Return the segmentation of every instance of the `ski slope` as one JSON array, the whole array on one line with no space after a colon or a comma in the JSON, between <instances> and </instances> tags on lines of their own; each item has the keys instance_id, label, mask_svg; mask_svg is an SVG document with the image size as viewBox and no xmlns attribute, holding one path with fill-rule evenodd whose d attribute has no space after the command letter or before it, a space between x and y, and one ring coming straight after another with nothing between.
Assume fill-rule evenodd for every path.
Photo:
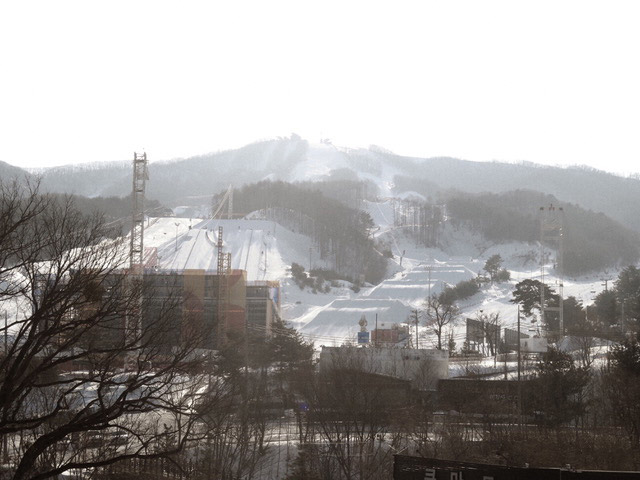
<instances>
[{"instance_id":1,"label":"ski slope","mask_svg":"<svg viewBox=\"0 0 640 480\"><path fill-rule=\"evenodd\" d=\"M231 254L231 268L245 270L249 281L277 279L285 278L292 261L302 262L308 257L309 239L304 236L290 231L271 221L255 219L247 220L208 220L176 218L154 218L145 229L145 247L157 248L158 268L170 270L199 269L210 271L217 271L217 258L218 228L223 227L223 252Z\"/></svg>"},{"instance_id":2,"label":"ski slope","mask_svg":"<svg viewBox=\"0 0 640 480\"><path fill-rule=\"evenodd\" d=\"M535 246L517 243L493 245L465 230L445 230L444 236L448 247L447 251L416 246L404 229L393 227L392 199L378 202L367 202L366 207L377 225L373 236L390 247L394 256L388 268L388 278L378 285L365 286L356 294L347 282L341 282L328 293L313 293L307 289L301 290L292 280L289 269L293 261L309 269L310 255L314 267L332 268L330 264L323 263L309 238L293 232L274 222L255 218L234 220L209 220L174 218L152 218L145 230L145 246L157 248L158 268L175 270L192 269L217 270L218 227L223 227L223 250L231 254L231 268L246 270L248 280L277 280L281 282L281 311L283 318L307 339L318 345L337 345L355 342L361 317L366 316L369 331L374 328L377 315L378 328L389 328L394 324L405 324L412 309L424 310L424 301L430 295L437 295L446 287L474 277L481 271L487 258L494 254L500 254L512 277L511 282L484 287L480 293L460 303L460 321L444 333L452 336L460 348L465 337L465 317L473 318L480 313L498 313L504 327L516 329L517 307L510 302L515 284L524 278L540 278L539 266L529 260ZM589 305L603 288L598 274L577 279L564 279L564 295L573 296ZM436 337L423 322L419 328L420 341L423 346L433 346ZM538 333L539 323L522 322L522 331L531 334ZM547 273L546 281L552 286L560 280Z\"/></svg>"}]
</instances>

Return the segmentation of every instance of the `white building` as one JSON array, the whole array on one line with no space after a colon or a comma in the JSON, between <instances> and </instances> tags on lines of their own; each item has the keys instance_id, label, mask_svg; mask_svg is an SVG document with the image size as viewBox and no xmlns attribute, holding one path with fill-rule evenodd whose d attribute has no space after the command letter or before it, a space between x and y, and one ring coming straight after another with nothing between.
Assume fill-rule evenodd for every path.
<instances>
[{"instance_id":1,"label":"white building","mask_svg":"<svg viewBox=\"0 0 640 480\"><path fill-rule=\"evenodd\" d=\"M319 365L321 373L334 368L356 370L368 373L388 376L411 381L413 387L422 390L435 390L439 379L448 378L448 351L432 349L378 348L361 348L349 346L337 347L326 347L322 346Z\"/></svg>"}]
</instances>

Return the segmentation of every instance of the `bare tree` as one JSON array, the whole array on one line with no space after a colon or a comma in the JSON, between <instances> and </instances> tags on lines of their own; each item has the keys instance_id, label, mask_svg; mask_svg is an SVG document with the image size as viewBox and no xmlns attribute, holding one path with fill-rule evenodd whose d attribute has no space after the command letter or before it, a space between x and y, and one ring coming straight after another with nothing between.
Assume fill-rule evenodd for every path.
<instances>
[{"instance_id":1,"label":"bare tree","mask_svg":"<svg viewBox=\"0 0 640 480\"><path fill-rule=\"evenodd\" d=\"M358 355L355 348L345 350L333 358L331 366L324 368L317 374L308 377L301 387L301 394L308 403L306 439L310 442L305 445L306 462L312 465L312 470L319 472L322 479L344 478L375 479L388 478L391 473L394 449L398 448L402 435L400 431L393 428L395 414L408 403L409 382L390 378L376 373L374 356Z\"/></svg>"},{"instance_id":2,"label":"bare tree","mask_svg":"<svg viewBox=\"0 0 640 480\"><path fill-rule=\"evenodd\" d=\"M489 354L492 356L497 354L498 346L499 346L500 330L502 322L500 318L500 312L488 313L481 312L477 314L476 318L480 323L483 334L484 340L488 345L489 349Z\"/></svg>"},{"instance_id":3,"label":"bare tree","mask_svg":"<svg viewBox=\"0 0 640 480\"><path fill-rule=\"evenodd\" d=\"M596 339L597 331L595 326L584 318L577 322L573 329L573 337L576 343L578 358L582 366L586 368L590 368L594 359L594 354L593 350L597 345Z\"/></svg>"},{"instance_id":4,"label":"bare tree","mask_svg":"<svg viewBox=\"0 0 640 480\"><path fill-rule=\"evenodd\" d=\"M132 281L122 270L129 252L121 241L111 239L101 215L83 216L74 207L70 199L55 199L39 193L37 184L16 182L0 186L0 306L18 305L17 311L1 327L0 332L5 338L4 351L0 357L0 434L14 479L41 479L53 477L71 469L85 469L109 465L124 459L166 457L183 449L194 435L197 416L193 407L206 378L194 349L196 330L187 328L182 336L180 326L188 322L179 308L182 298L168 297L158 302L144 281ZM141 307L154 314L143 316L135 329L127 328L125 319Z\"/></svg>"},{"instance_id":5,"label":"bare tree","mask_svg":"<svg viewBox=\"0 0 640 480\"><path fill-rule=\"evenodd\" d=\"M217 375L211 380L207 396L209 400L201 411L206 433L206 437L195 446L200 461L198 466L200 473L206 474L208 478L253 478L257 465L264 457L267 449L264 445L267 416L260 402L259 391L264 395L263 384L258 378L244 379L242 374L230 376Z\"/></svg>"},{"instance_id":6,"label":"bare tree","mask_svg":"<svg viewBox=\"0 0 640 480\"><path fill-rule=\"evenodd\" d=\"M455 324L458 319L459 309L455 304L445 301L437 296L432 296L425 301L426 313L426 324L437 337L437 343L436 348L442 351L442 339L444 330L446 326Z\"/></svg>"}]
</instances>

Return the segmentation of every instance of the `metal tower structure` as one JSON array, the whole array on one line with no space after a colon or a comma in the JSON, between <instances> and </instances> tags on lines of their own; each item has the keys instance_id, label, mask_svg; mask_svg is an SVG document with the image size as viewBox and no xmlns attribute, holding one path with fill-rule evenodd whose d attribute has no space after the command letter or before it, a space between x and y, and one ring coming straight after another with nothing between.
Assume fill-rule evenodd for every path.
<instances>
[{"instance_id":1,"label":"metal tower structure","mask_svg":"<svg viewBox=\"0 0 640 480\"><path fill-rule=\"evenodd\" d=\"M132 209L132 224L130 254L130 269L132 274L137 275L142 275L144 247L143 245L144 229L144 213L145 191L145 183L148 178L147 156L146 153L139 154L134 152L133 167Z\"/></svg>"},{"instance_id":2,"label":"metal tower structure","mask_svg":"<svg viewBox=\"0 0 640 480\"><path fill-rule=\"evenodd\" d=\"M143 272L143 260L144 212L145 183L148 179L147 160L146 153L138 154L134 152L133 167L132 212L132 224L130 244L130 259L128 283L129 292L135 299L125 318L125 334L128 341L139 341L142 327L142 302L141 287ZM124 370L130 370L134 368L135 360L135 353L131 350L124 359Z\"/></svg>"},{"instance_id":3,"label":"metal tower structure","mask_svg":"<svg viewBox=\"0 0 640 480\"><path fill-rule=\"evenodd\" d=\"M540 241L541 254L540 257L541 279L542 286L540 295L541 297L541 320L544 325L547 312L558 312L559 330L560 335L564 335L563 306L563 236L564 213L563 208L551 204L547 207L540 207L541 218L540 223L541 228ZM556 258L554 263L554 267L558 281L558 286L559 304L555 307L546 306L545 299L545 293L546 277L545 266L547 262L547 255L545 251L545 245L556 249Z\"/></svg>"},{"instance_id":4,"label":"metal tower structure","mask_svg":"<svg viewBox=\"0 0 640 480\"><path fill-rule=\"evenodd\" d=\"M230 253L226 254L223 250L223 227L219 225L218 230L217 253L217 278L218 282L217 303L217 320L218 348L226 342L226 316L229 299L229 293L228 278L230 271L231 257Z\"/></svg>"}]
</instances>

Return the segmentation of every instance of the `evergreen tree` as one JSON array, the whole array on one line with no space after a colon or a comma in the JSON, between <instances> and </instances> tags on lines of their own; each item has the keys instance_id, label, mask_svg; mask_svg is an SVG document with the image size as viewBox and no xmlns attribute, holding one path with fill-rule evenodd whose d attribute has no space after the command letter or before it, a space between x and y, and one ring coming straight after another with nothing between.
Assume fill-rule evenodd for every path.
<instances>
[{"instance_id":1,"label":"evergreen tree","mask_svg":"<svg viewBox=\"0 0 640 480\"><path fill-rule=\"evenodd\" d=\"M598 321L607 326L611 326L617 322L618 314L617 296L615 291L611 290L606 290L601 292L595 297L594 304L595 309Z\"/></svg>"},{"instance_id":2,"label":"evergreen tree","mask_svg":"<svg viewBox=\"0 0 640 480\"><path fill-rule=\"evenodd\" d=\"M501 268L503 260L499 254L494 254L486 261L483 268L489 275L490 279L492 283L496 280L497 275Z\"/></svg>"},{"instance_id":3,"label":"evergreen tree","mask_svg":"<svg viewBox=\"0 0 640 480\"><path fill-rule=\"evenodd\" d=\"M515 289L512 293L513 297L510 302L521 305L523 314L526 316L532 315L534 309L541 310L540 303L541 300L542 284L539 280L530 279L526 279L516 284ZM558 295L554 292L546 285L544 285L545 299L546 307L550 306L557 305L558 301Z\"/></svg>"},{"instance_id":4,"label":"evergreen tree","mask_svg":"<svg viewBox=\"0 0 640 480\"><path fill-rule=\"evenodd\" d=\"M605 377L605 383L611 404L613 413L620 423L626 430L631 440L640 447L640 346L638 335L630 339L625 339L620 345L615 347L610 355L610 370Z\"/></svg>"},{"instance_id":5,"label":"evergreen tree","mask_svg":"<svg viewBox=\"0 0 640 480\"><path fill-rule=\"evenodd\" d=\"M533 402L534 410L539 412L539 422L549 426L557 426L565 424L578 418L586 412L586 405L582 393L589 380L589 369L577 366L570 354L561 351L551 347L543 356L537 367Z\"/></svg>"}]
</instances>

